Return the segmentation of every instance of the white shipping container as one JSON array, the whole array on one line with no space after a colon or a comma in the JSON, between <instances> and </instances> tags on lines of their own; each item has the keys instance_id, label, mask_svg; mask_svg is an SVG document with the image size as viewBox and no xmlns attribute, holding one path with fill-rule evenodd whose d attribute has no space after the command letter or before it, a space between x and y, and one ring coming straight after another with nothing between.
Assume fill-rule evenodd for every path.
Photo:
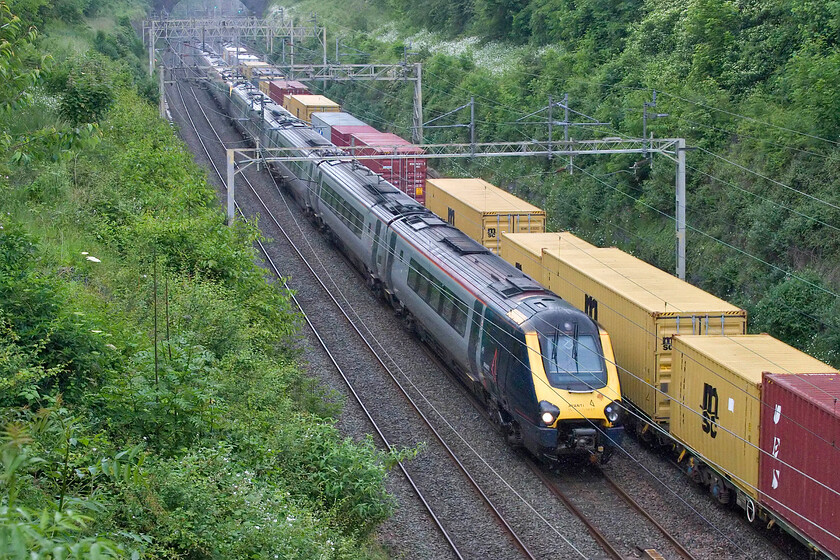
<instances>
[{"instance_id":1,"label":"white shipping container","mask_svg":"<svg viewBox=\"0 0 840 560\"><path fill-rule=\"evenodd\" d=\"M349 113L343 112L316 112L311 114L311 121L312 127L324 137L330 139L332 138L332 128L335 126L364 126L367 124Z\"/></svg>"}]
</instances>

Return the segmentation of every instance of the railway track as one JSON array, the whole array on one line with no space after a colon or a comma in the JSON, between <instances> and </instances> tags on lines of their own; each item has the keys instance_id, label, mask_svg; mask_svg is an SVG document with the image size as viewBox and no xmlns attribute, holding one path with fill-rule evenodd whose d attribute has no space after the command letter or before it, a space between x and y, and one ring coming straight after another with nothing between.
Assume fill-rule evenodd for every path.
<instances>
[{"instance_id":1,"label":"railway track","mask_svg":"<svg viewBox=\"0 0 840 560\"><path fill-rule=\"evenodd\" d=\"M610 477L601 470L593 469L573 473L572 477L547 472L544 466L529 460L529 465L553 495L563 502L565 506L586 525L588 531L611 558L618 560L625 558L634 551L652 560L663 558L683 558L687 560L698 560L672 533L663 527L657 520ZM592 495L611 493L623 504L616 503L613 508L623 505L640 514L636 523L647 523L656 528L663 539L658 544L633 537L638 532L625 524L619 528L613 521L615 515L605 515L591 507ZM622 519L630 517L625 515Z\"/></svg>"}]
</instances>

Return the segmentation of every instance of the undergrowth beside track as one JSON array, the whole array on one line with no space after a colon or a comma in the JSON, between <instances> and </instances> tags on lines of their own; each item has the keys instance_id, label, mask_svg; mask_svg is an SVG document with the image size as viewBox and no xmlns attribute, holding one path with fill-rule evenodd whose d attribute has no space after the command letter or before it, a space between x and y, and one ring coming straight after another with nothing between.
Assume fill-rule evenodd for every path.
<instances>
[{"instance_id":1,"label":"undergrowth beside track","mask_svg":"<svg viewBox=\"0 0 840 560\"><path fill-rule=\"evenodd\" d=\"M131 557L164 558L379 558L371 533L395 506L383 487L386 473L399 457L378 452L371 441L343 440L334 425L341 406L302 372L298 344L301 321L287 293L260 268L253 244L259 232L246 222L227 228L213 189L169 124L156 117L154 81L144 75L143 49L125 16L143 6L97 7L92 2L14 3L4 13L0 33L14 48L0 65L20 78L0 116L0 172L0 558ZM71 23L56 23L57 10L70 10L80 17ZM28 34L30 23L39 23L39 36ZM31 20L14 19L16 8Z\"/></svg>"}]
</instances>

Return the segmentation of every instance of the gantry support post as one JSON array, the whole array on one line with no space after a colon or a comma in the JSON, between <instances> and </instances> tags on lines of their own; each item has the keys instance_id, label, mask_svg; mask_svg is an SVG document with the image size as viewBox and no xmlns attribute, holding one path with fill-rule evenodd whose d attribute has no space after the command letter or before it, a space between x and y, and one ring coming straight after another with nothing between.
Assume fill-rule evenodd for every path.
<instances>
[{"instance_id":1,"label":"gantry support post","mask_svg":"<svg viewBox=\"0 0 840 560\"><path fill-rule=\"evenodd\" d=\"M154 48L155 44L155 20L152 20L149 35L149 75L153 77L154 71L154 60L155 52Z\"/></svg>"},{"instance_id":2,"label":"gantry support post","mask_svg":"<svg viewBox=\"0 0 840 560\"><path fill-rule=\"evenodd\" d=\"M553 159L552 151L553 147L553 106L554 104L552 95L548 95L548 153L549 151L548 158L549 160Z\"/></svg>"},{"instance_id":3,"label":"gantry support post","mask_svg":"<svg viewBox=\"0 0 840 560\"><path fill-rule=\"evenodd\" d=\"M158 69L159 77L158 81L159 83L159 114L160 118L166 118L165 86L165 64L162 60L162 63Z\"/></svg>"},{"instance_id":4,"label":"gantry support post","mask_svg":"<svg viewBox=\"0 0 840 560\"><path fill-rule=\"evenodd\" d=\"M686 260L686 144L685 139L677 139L676 155L677 159L676 182L676 213L675 217L676 231L676 275L681 279L685 280ZM644 143L648 140L643 139Z\"/></svg>"},{"instance_id":5,"label":"gantry support post","mask_svg":"<svg viewBox=\"0 0 840 560\"><path fill-rule=\"evenodd\" d=\"M414 136L413 141L417 144L423 144L423 129L422 84L422 63L415 63L415 85L414 94L413 117L414 124L413 128Z\"/></svg>"},{"instance_id":6,"label":"gantry support post","mask_svg":"<svg viewBox=\"0 0 840 560\"><path fill-rule=\"evenodd\" d=\"M234 194L234 180L235 175L234 164L234 158L235 150L228 148L227 151L227 223L229 226L233 224L234 220L235 201Z\"/></svg>"},{"instance_id":7,"label":"gantry support post","mask_svg":"<svg viewBox=\"0 0 840 560\"><path fill-rule=\"evenodd\" d=\"M470 101L470 123L469 127L470 137L470 146L471 158L475 153L475 108L474 95Z\"/></svg>"}]
</instances>

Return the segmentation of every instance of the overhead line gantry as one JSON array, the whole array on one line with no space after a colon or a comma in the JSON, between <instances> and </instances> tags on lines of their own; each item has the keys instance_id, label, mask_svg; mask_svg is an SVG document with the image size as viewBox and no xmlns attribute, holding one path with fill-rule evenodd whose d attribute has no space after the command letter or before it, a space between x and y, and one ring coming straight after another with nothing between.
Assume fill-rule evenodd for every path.
<instances>
[{"instance_id":1,"label":"overhead line gantry","mask_svg":"<svg viewBox=\"0 0 840 560\"><path fill-rule=\"evenodd\" d=\"M534 140L513 142L447 144L422 144L418 146L425 152L421 157L428 159L445 159L483 157L513 157L534 156L543 157L621 154L640 154L659 153L676 163L675 211L676 255L676 276L685 280L686 232L686 141L682 138L660 139L646 138L608 138L595 140L543 141ZM264 148L227 148L227 204L228 220L231 224L234 217L235 175L255 163L307 161L316 153L318 158L325 161L382 159L381 155L370 156L327 153L322 147ZM388 159L416 159L418 154L402 154L394 147L394 153L387 155ZM241 154L244 158L236 162L236 154ZM304 155L288 155L293 152L304 152Z\"/></svg>"}]
</instances>

